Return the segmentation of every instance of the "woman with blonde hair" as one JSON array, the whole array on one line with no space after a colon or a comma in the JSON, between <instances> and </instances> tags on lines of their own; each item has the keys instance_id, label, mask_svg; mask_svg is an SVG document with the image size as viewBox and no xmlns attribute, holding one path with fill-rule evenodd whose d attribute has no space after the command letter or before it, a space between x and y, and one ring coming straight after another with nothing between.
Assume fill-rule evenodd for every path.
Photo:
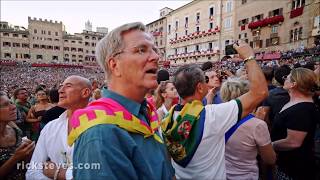
<instances>
[{"instance_id":1,"label":"woman with blonde hair","mask_svg":"<svg viewBox=\"0 0 320 180\"><path fill-rule=\"evenodd\" d=\"M250 113L248 116L242 119L227 132L225 136L226 146L225 154L227 179L259 179L259 169L257 163L257 155L258 153L266 164L274 164L275 162L276 156L271 144L270 136L267 125L264 121L259 119L255 117ZM249 91L248 82L239 78L230 78L222 84L220 91L221 98L225 102L235 99Z\"/></svg>"},{"instance_id":2,"label":"woman with blonde hair","mask_svg":"<svg viewBox=\"0 0 320 180\"><path fill-rule=\"evenodd\" d=\"M278 154L277 167L277 171L276 173L277 179L315 179L316 167L315 162L315 158L313 150L314 144L314 135L317 121L320 116L320 114L315 105L312 98L317 86L318 81L316 74L311 70L304 68L297 68L292 70L289 75L282 78L285 79L283 88L288 91L290 98L289 102L283 106L282 110L275 116L271 134L274 148Z\"/></svg>"},{"instance_id":3,"label":"woman with blonde hair","mask_svg":"<svg viewBox=\"0 0 320 180\"><path fill-rule=\"evenodd\" d=\"M155 102L157 110L158 116L159 114L159 119L163 119L164 117L168 112L172 106L178 102L178 94L172 82L168 81L161 81L159 85L155 92Z\"/></svg>"}]
</instances>

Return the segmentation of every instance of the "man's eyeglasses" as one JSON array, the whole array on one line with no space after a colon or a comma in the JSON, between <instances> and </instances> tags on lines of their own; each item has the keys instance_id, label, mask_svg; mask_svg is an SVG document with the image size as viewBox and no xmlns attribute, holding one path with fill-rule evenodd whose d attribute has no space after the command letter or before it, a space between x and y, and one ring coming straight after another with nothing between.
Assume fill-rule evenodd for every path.
<instances>
[{"instance_id":1,"label":"man's eyeglasses","mask_svg":"<svg viewBox=\"0 0 320 180\"><path fill-rule=\"evenodd\" d=\"M143 45L135 47L128 51L123 50L119 52L113 54L113 57L115 57L120 54L125 53L131 53L141 55L150 55L152 52L153 50L157 55L161 55L160 54L159 50L155 47L150 47L146 45Z\"/></svg>"}]
</instances>

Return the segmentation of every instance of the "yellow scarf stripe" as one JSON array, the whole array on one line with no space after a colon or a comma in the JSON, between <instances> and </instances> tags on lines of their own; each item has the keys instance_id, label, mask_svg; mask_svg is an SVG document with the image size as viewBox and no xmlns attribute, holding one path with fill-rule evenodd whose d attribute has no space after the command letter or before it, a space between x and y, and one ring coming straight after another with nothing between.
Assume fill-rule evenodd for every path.
<instances>
[{"instance_id":1,"label":"yellow scarf stripe","mask_svg":"<svg viewBox=\"0 0 320 180\"><path fill-rule=\"evenodd\" d=\"M142 134L145 136L143 137L148 137L153 135L156 140L162 143L162 141L160 137L153 132L153 130L150 131L147 127L141 124L139 119L134 116L132 116L132 120L131 121L125 120L123 116L123 112L115 112L115 115L107 115L104 110L94 110L94 111L96 115L96 119L89 120L86 114L84 114L79 117L80 124L81 125L76 128L71 130L71 131L68 138L68 144L71 146L78 137L80 135L85 131L90 128L96 125L103 124L114 124L130 132ZM158 122L152 122L151 125L152 129L159 127L157 126Z\"/></svg>"},{"instance_id":2,"label":"yellow scarf stripe","mask_svg":"<svg viewBox=\"0 0 320 180\"><path fill-rule=\"evenodd\" d=\"M187 114L196 117L198 116L204 107L203 106L202 102L198 100L195 100L191 102L193 103L188 103L184 105L183 109L179 112L179 116L183 117L183 116ZM173 114L174 114L174 107L176 106L173 106L170 110L168 116L162 121L161 126L162 130L167 134L171 134L171 133L175 128L177 124L177 121L173 121L173 124L171 128L169 129L167 129L169 123L171 122Z\"/></svg>"}]
</instances>

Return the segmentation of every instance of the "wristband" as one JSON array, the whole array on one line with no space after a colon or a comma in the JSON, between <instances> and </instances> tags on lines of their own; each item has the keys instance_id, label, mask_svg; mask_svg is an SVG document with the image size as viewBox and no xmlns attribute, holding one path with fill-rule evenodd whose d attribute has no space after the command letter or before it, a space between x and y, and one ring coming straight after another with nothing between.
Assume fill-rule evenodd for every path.
<instances>
[{"instance_id":1,"label":"wristband","mask_svg":"<svg viewBox=\"0 0 320 180\"><path fill-rule=\"evenodd\" d=\"M58 167L54 174L54 176L53 180L57 180L58 175L60 170L60 167Z\"/></svg>"},{"instance_id":2,"label":"wristband","mask_svg":"<svg viewBox=\"0 0 320 180\"><path fill-rule=\"evenodd\" d=\"M249 61L255 60L255 56L251 56L245 59L244 60L244 64L245 64Z\"/></svg>"}]
</instances>

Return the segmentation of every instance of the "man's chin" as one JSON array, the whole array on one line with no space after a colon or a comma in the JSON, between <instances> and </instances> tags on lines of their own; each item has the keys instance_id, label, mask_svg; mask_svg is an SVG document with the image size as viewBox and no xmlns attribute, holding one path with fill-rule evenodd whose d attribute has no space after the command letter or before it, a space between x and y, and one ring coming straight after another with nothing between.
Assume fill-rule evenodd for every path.
<instances>
[{"instance_id":1,"label":"man's chin","mask_svg":"<svg viewBox=\"0 0 320 180\"><path fill-rule=\"evenodd\" d=\"M146 86L148 90L155 90L158 86L158 84L156 80L155 82L149 83L148 84L147 86Z\"/></svg>"}]
</instances>

